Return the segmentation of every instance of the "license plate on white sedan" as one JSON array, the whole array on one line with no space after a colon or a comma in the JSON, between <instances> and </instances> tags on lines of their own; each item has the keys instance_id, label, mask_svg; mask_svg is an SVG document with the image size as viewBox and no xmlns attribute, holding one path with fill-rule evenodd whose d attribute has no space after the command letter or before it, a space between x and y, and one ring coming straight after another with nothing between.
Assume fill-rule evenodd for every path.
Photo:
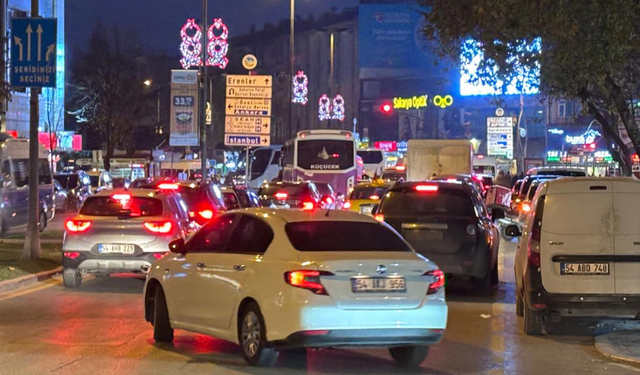
<instances>
[{"instance_id":1,"label":"license plate on white sedan","mask_svg":"<svg viewBox=\"0 0 640 375\"><path fill-rule=\"evenodd\" d=\"M400 277L372 277L368 278L351 278L352 288L353 293L370 293L393 292L406 292L406 283L404 278Z\"/></svg>"},{"instance_id":2,"label":"license plate on white sedan","mask_svg":"<svg viewBox=\"0 0 640 375\"><path fill-rule=\"evenodd\" d=\"M133 254L135 251L135 245L129 244L98 244L98 252L102 254L110 254L114 253L123 254Z\"/></svg>"},{"instance_id":3,"label":"license plate on white sedan","mask_svg":"<svg viewBox=\"0 0 640 375\"><path fill-rule=\"evenodd\" d=\"M561 263L561 275L610 275L609 263Z\"/></svg>"}]
</instances>

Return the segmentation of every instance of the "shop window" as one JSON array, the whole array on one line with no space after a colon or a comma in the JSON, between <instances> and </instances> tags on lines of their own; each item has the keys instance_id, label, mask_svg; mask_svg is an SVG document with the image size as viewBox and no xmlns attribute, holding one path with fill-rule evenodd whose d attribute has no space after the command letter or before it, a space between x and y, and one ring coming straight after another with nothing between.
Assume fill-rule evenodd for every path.
<instances>
[{"instance_id":1,"label":"shop window","mask_svg":"<svg viewBox=\"0 0 640 375\"><path fill-rule=\"evenodd\" d=\"M567 106L566 101L562 100L560 100L557 102L558 110L558 116L559 118L563 118L567 117L567 112L566 110Z\"/></svg>"}]
</instances>

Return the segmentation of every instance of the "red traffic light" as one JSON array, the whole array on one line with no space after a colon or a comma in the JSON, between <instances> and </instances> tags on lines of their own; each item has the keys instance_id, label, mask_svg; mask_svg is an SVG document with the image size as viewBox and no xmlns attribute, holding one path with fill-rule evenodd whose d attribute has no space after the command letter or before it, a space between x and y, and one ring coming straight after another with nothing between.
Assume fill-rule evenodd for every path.
<instances>
[{"instance_id":1,"label":"red traffic light","mask_svg":"<svg viewBox=\"0 0 640 375\"><path fill-rule=\"evenodd\" d=\"M592 151L596 149L596 145L595 143L591 143L584 146L587 150L591 150Z\"/></svg>"},{"instance_id":2,"label":"red traffic light","mask_svg":"<svg viewBox=\"0 0 640 375\"><path fill-rule=\"evenodd\" d=\"M387 103L384 103L380 108L383 113L390 113L392 111L392 107L391 104Z\"/></svg>"}]
</instances>

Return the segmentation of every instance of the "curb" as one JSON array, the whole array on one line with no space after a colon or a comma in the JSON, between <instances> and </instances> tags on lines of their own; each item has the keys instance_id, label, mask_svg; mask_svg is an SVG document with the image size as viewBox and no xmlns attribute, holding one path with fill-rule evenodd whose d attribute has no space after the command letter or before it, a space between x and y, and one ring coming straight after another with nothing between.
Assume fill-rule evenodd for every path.
<instances>
[{"instance_id":1,"label":"curb","mask_svg":"<svg viewBox=\"0 0 640 375\"><path fill-rule=\"evenodd\" d=\"M61 272L62 272L62 267L59 267L52 270L42 272L35 274L22 276L18 278L14 279L7 280L0 282L0 293L2 293L10 291L28 286L40 281L48 279Z\"/></svg>"},{"instance_id":2,"label":"curb","mask_svg":"<svg viewBox=\"0 0 640 375\"><path fill-rule=\"evenodd\" d=\"M635 345L630 341L640 342L640 331L623 331L597 336L595 339L595 347L598 352L609 359L626 362L636 365L640 365L640 346ZM628 345L623 345L621 341L625 341Z\"/></svg>"}]
</instances>

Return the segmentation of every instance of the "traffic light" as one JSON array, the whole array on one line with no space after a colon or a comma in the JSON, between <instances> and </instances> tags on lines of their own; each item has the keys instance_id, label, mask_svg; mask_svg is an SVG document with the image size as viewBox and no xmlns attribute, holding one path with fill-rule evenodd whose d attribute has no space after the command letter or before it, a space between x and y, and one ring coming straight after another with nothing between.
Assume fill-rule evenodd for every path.
<instances>
[{"instance_id":1,"label":"traffic light","mask_svg":"<svg viewBox=\"0 0 640 375\"><path fill-rule=\"evenodd\" d=\"M590 152L592 152L596 150L596 144L594 143L584 144L584 150Z\"/></svg>"},{"instance_id":2,"label":"traffic light","mask_svg":"<svg viewBox=\"0 0 640 375\"><path fill-rule=\"evenodd\" d=\"M392 105L389 103L383 103L380 108L381 112L385 113L386 114L390 114L392 111Z\"/></svg>"}]
</instances>

